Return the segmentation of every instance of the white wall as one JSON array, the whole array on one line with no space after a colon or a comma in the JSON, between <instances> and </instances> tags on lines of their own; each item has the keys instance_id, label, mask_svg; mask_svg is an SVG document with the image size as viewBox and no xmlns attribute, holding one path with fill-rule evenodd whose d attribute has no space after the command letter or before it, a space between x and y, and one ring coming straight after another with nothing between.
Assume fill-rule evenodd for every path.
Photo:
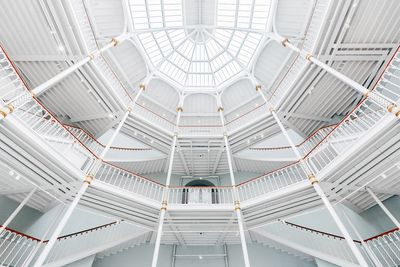
<instances>
[{"instance_id":1,"label":"white wall","mask_svg":"<svg viewBox=\"0 0 400 267\"><path fill-rule=\"evenodd\" d=\"M93 267L109 267L113 266L120 267L146 267L151 266L152 257L153 255L154 245L148 244L143 244L143 245L129 249L111 256L106 257L102 259L96 259L94 262ZM159 259L157 267L171 267L172 246L166 246L162 245L160 249Z\"/></svg>"},{"instance_id":2,"label":"white wall","mask_svg":"<svg viewBox=\"0 0 400 267\"><path fill-rule=\"evenodd\" d=\"M91 267L94 261L95 257L96 256L91 256L89 257L88 257L79 261L77 261L73 263L65 265L64 267Z\"/></svg>"},{"instance_id":3,"label":"white wall","mask_svg":"<svg viewBox=\"0 0 400 267\"><path fill-rule=\"evenodd\" d=\"M279 266L286 267L313 267L318 266L313 262L304 261L290 255L268 247L257 244L251 244L248 248L252 267L275 267ZM153 253L154 245L147 244L124 251L95 261L92 267L108 267L112 266L125 267L144 267L151 266L151 260ZM196 257L184 258L182 257L176 258L175 267L225 267L224 258L212 258L203 257L203 260ZM192 247L188 246L184 247L178 246L176 255L191 255L220 254L223 252L222 246L202 246ZM228 257L229 267L244 267L241 245L231 245L227 247L228 253ZM172 253L173 246L161 246L158 267L171 267Z\"/></svg>"}]
</instances>

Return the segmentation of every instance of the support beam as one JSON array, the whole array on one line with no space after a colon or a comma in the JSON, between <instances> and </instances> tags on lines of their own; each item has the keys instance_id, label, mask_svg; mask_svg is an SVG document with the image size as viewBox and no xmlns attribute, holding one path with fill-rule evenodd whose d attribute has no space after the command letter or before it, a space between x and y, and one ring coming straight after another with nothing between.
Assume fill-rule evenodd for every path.
<instances>
[{"instance_id":1,"label":"support beam","mask_svg":"<svg viewBox=\"0 0 400 267\"><path fill-rule=\"evenodd\" d=\"M400 223L392 214L379 199L373 192L370 188L366 187L367 192L371 195L372 198L374 199L384 212L395 225L396 227L400 229Z\"/></svg>"},{"instance_id":2,"label":"support beam","mask_svg":"<svg viewBox=\"0 0 400 267\"><path fill-rule=\"evenodd\" d=\"M225 145L225 148L227 156L229 171L231 183L233 189L233 193L235 208L234 208L237 218L242 249L244 259L245 267L250 267L250 263L247 246L244 229L243 222L242 213L240 205L240 200L236 185L233 168L232 159L232 155L230 149L228 138L227 131L225 124L223 113L223 109L220 96L219 96L217 100L218 106L219 104L218 110L220 117L221 123L223 130L223 137Z\"/></svg>"},{"instance_id":3,"label":"support beam","mask_svg":"<svg viewBox=\"0 0 400 267\"><path fill-rule=\"evenodd\" d=\"M177 109L177 118L175 128L175 132L173 138L171 150L171 154L169 160L167 175L165 186L163 194L163 199L160 211L159 222L156 238L152 261L152 267L156 267L158 262L159 251L160 247L164 221L165 215L167 208L169 187L172 173L172 169L175 152L178 135L179 126L181 115L183 111L182 107L183 105L183 98L181 97L180 103Z\"/></svg>"},{"instance_id":4,"label":"support beam","mask_svg":"<svg viewBox=\"0 0 400 267\"><path fill-rule=\"evenodd\" d=\"M397 106L393 101L382 94L376 91L371 91L366 88L357 82L351 79L328 65L322 62L307 52L298 48L298 47L292 44L288 39L281 36L276 33L270 33L269 37L273 40L280 43L284 46L298 53L302 57L311 62L332 75L365 96L369 97L371 99L380 106L386 109L397 116L399 115L400 110Z\"/></svg>"},{"instance_id":5,"label":"support beam","mask_svg":"<svg viewBox=\"0 0 400 267\"><path fill-rule=\"evenodd\" d=\"M91 165L83 183L74 198L72 202L58 224L57 227L51 236L48 242L35 262L34 267L38 267L42 266L45 261L47 257L61 233L80 200L93 180L96 174L100 167L102 162L113 143L115 139L125 122L132 109L131 105L127 110L124 116L120 122L117 128L110 139L107 143L99 158L96 159ZM142 91L146 88L142 84L140 87L140 91L135 98L132 106L135 104Z\"/></svg>"},{"instance_id":6,"label":"support beam","mask_svg":"<svg viewBox=\"0 0 400 267\"><path fill-rule=\"evenodd\" d=\"M35 193L37 189L38 188L34 187L21 203L18 206L14 211L7 219L2 225L0 228L0 236L1 234L18 214L21 210Z\"/></svg>"},{"instance_id":7,"label":"support beam","mask_svg":"<svg viewBox=\"0 0 400 267\"><path fill-rule=\"evenodd\" d=\"M268 101L261 89L261 86L257 84L254 76L252 80L255 85L256 89L264 100L270 113L271 113L279 127L280 127L281 131L289 143L293 151L296 155L299 161L301 166L310 182L321 199L339 229L345 238L346 241L356 258L361 266L368 266L368 264L355 244L348 231L347 230L320 186L317 177L313 172L307 161L304 160L291 138L288 134L285 128L281 122L276 112L272 106Z\"/></svg>"},{"instance_id":8,"label":"support beam","mask_svg":"<svg viewBox=\"0 0 400 267\"><path fill-rule=\"evenodd\" d=\"M108 50L108 49L117 45L130 37L130 34L124 33L113 39L112 38L111 42L95 52L89 55L88 55L84 58L58 74L52 78L41 84L35 88L31 91L33 95L38 96L43 93L49 88L63 79L78 69L104 52Z\"/></svg>"}]
</instances>

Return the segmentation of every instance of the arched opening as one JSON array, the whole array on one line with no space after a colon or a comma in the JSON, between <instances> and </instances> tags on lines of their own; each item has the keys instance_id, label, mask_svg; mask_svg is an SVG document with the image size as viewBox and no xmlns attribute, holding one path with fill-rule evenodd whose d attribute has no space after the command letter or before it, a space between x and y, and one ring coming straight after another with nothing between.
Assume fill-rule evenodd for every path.
<instances>
[{"instance_id":1,"label":"arched opening","mask_svg":"<svg viewBox=\"0 0 400 267\"><path fill-rule=\"evenodd\" d=\"M207 180L200 179L196 179L189 182L184 186L189 188L184 188L182 196L182 204L194 204L198 203L205 204L209 203L210 204L215 204L219 202L218 195L218 190L213 183Z\"/></svg>"}]
</instances>

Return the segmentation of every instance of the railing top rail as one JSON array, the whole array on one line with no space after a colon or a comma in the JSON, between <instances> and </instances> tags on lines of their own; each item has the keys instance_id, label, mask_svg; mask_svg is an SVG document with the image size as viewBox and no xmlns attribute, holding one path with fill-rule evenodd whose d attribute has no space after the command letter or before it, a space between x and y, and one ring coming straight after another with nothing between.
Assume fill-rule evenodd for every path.
<instances>
[{"instance_id":1,"label":"railing top rail","mask_svg":"<svg viewBox=\"0 0 400 267\"><path fill-rule=\"evenodd\" d=\"M80 231L65 235L57 237L59 238L57 239L64 239L70 237L80 235L89 232L101 229L106 228L110 226L118 224L124 221L122 218L121 220L120 220L105 224L95 227L94 227ZM47 240L43 242L45 243L49 241Z\"/></svg>"},{"instance_id":2,"label":"railing top rail","mask_svg":"<svg viewBox=\"0 0 400 267\"><path fill-rule=\"evenodd\" d=\"M331 237L338 239L342 239L344 240L345 238L341 236L326 232L311 228L303 226L293 223L285 221L280 221L287 225L291 226L292 227L299 228L303 230L312 232L323 235ZM352 240L357 243L361 243L361 241L357 240Z\"/></svg>"},{"instance_id":3,"label":"railing top rail","mask_svg":"<svg viewBox=\"0 0 400 267\"><path fill-rule=\"evenodd\" d=\"M22 236L28 239L30 239L34 241L41 242L41 240L37 238L23 233L13 229L7 227L3 228L7 231L11 232L18 235ZM3 227L2 224L0 227Z\"/></svg>"},{"instance_id":4,"label":"railing top rail","mask_svg":"<svg viewBox=\"0 0 400 267\"><path fill-rule=\"evenodd\" d=\"M71 125L67 124L63 124L66 126L70 128L73 128L81 131L85 134L91 139L98 144L104 148L105 148L105 145L103 144L94 137L94 136L84 129L78 126ZM111 146L110 149L120 150L143 151L152 150L152 148L141 148L125 147L121 147Z\"/></svg>"},{"instance_id":5,"label":"railing top rail","mask_svg":"<svg viewBox=\"0 0 400 267\"><path fill-rule=\"evenodd\" d=\"M67 238L80 235L86 233L109 227L110 226L118 224L123 221L125 221L122 219L117 221L116 221L87 229L76 232L69 234L61 236L60 236L57 238L58 240ZM42 240L40 239L13 229L6 227L7 228L3 228L8 231L35 241L44 243L48 243L50 241L48 240ZM0 227L2 227L1 224Z\"/></svg>"},{"instance_id":6,"label":"railing top rail","mask_svg":"<svg viewBox=\"0 0 400 267\"><path fill-rule=\"evenodd\" d=\"M367 242L372 240L377 239L381 237L397 231L400 230L400 228L395 228L390 230L389 230L380 234L376 235L364 240L364 242Z\"/></svg>"}]
</instances>

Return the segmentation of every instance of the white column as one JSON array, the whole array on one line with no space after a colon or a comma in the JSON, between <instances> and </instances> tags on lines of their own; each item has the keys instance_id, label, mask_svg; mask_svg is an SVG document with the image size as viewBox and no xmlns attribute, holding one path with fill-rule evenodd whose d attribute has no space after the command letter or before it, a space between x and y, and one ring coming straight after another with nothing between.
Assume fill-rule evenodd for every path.
<instances>
[{"instance_id":1,"label":"white column","mask_svg":"<svg viewBox=\"0 0 400 267\"><path fill-rule=\"evenodd\" d=\"M376 91L370 91L366 88L357 82L353 80L314 57L313 55L306 52L291 44L289 40L275 33L273 33L268 36L274 40L281 43L285 47L287 47L301 55L304 58L315 64L326 71L356 90L366 96L368 96L378 104L384 108L388 108L394 105L393 101L388 98L382 94ZM392 110L389 112L393 112Z\"/></svg>"},{"instance_id":2,"label":"white column","mask_svg":"<svg viewBox=\"0 0 400 267\"><path fill-rule=\"evenodd\" d=\"M355 244L349 233L340 219L330 202L321 188L319 184L318 180L316 176L307 162L303 158L291 139L272 106L267 100L261 89L261 85L256 85L256 89L260 94L266 103L267 107L273 116L281 130L284 135L289 143L292 149L298 158L300 163L308 178L310 182L319 196L323 202L328 211L332 217L340 231L343 235L347 243L361 266L368 266L368 265L361 253Z\"/></svg>"},{"instance_id":3,"label":"white column","mask_svg":"<svg viewBox=\"0 0 400 267\"><path fill-rule=\"evenodd\" d=\"M46 245L36 261L34 265L34 267L38 267L42 266L44 262L54 245L61 233L72 213L91 182L93 178L88 176L87 178L79 190L74 199L68 208L66 212L61 220L58 224L57 227L51 236L48 243Z\"/></svg>"},{"instance_id":4,"label":"white column","mask_svg":"<svg viewBox=\"0 0 400 267\"><path fill-rule=\"evenodd\" d=\"M123 118L120 122L116 130L111 138L108 142L100 157L97 159L89 170L84 182L80 188L74 199L63 216L56 229L51 236L48 242L38 258L35 263L34 267L40 267L44 262L46 258L50 252L61 232L65 226L73 212L79 201L86 191L88 187L93 180L94 176L101 164L102 160L106 155L114 140L117 135L125 122L129 114L133 108L129 107ZM139 94L145 89L144 85L140 85L140 91L135 99L136 102ZM135 102L131 103L135 105Z\"/></svg>"},{"instance_id":5,"label":"white column","mask_svg":"<svg viewBox=\"0 0 400 267\"><path fill-rule=\"evenodd\" d=\"M177 119L175 127L175 130L172 143L171 152L168 168L166 181L165 188L163 194L163 199L160 211L160 215L159 222L153 255L152 263L152 267L156 267L158 262L159 251L160 247L164 221L165 215L167 209L168 193L172 172L172 169L174 157L178 134L181 112L183 111L182 106L183 102L181 99L180 105L177 109Z\"/></svg>"},{"instance_id":6,"label":"white column","mask_svg":"<svg viewBox=\"0 0 400 267\"><path fill-rule=\"evenodd\" d=\"M110 48L115 46L119 44L121 42L129 38L130 34L124 33L119 36L115 38L112 39L111 42L95 52L94 53L87 56L85 58L74 64L65 70L43 83L38 86L30 91L36 96L37 96L41 94L46 90L53 85L57 83L72 73L79 68L95 58L96 57Z\"/></svg>"},{"instance_id":7,"label":"white column","mask_svg":"<svg viewBox=\"0 0 400 267\"><path fill-rule=\"evenodd\" d=\"M241 212L239 195L237 190L235 181L232 161L232 157L229 144L223 113L223 109L220 99L218 99L218 103L220 106L218 110L224 134L223 136L225 145L225 149L227 154L228 165L230 176L232 188L234 196L235 204L235 210L237 217L242 250L244 259L245 267L250 267L250 263L245 235L243 223L242 212Z\"/></svg>"},{"instance_id":8,"label":"white column","mask_svg":"<svg viewBox=\"0 0 400 267\"><path fill-rule=\"evenodd\" d=\"M4 231L11 222L17 215L20 211L26 204L30 199L36 191L37 189L35 186L25 198L14 211L3 224L0 228L0 234Z\"/></svg>"},{"instance_id":9,"label":"white column","mask_svg":"<svg viewBox=\"0 0 400 267\"><path fill-rule=\"evenodd\" d=\"M373 263L378 267L383 267L383 266L379 261L379 260L374 253L370 248L368 244L365 242L360 234L357 229L351 221L347 215L343 207L342 205L342 213L344 217L347 221L357 236L358 240L361 242L362 246Z\"/></svg>"},{"instance_id":10,"label":"white column","mask_svg":"<svg viewBox=\"0 0 400 267\"><path fill-rule=\"evenodd\" d=\"M379 199L373 192L370 188L366 187L367 192L370 194L373 199L374 199L384 212L390 219L395 225L396 227L400 229L400 224L399 222L391 213Z\"/></svg>"}]
</instances>

